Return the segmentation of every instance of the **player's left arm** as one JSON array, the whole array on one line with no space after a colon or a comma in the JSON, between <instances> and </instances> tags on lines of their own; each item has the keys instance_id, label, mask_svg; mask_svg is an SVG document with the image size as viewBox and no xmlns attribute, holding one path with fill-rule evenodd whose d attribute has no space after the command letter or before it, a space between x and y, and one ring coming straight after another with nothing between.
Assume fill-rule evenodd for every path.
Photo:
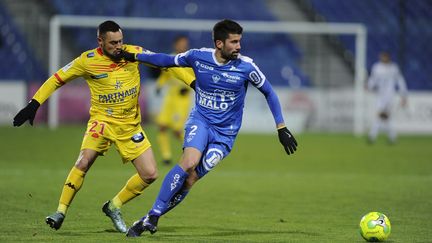
<instances>
[{"instance_id":1,"label":"player's left arm","mask_svg":"<svg viewBox=\"0 0 432 243\"><path fill-rule=\"evenodd\" d=\"M270 83L265 79L263 83L258 89L262 92L266 98L269 107L275 120L278 133L279 141L283 146L287 154L292 154L296 151L298 144L296 140L292 134L285 125L279 100Z\"/></svg>"},{"instance_id":2,"label":"player's left arm","mask_svg":"<svg viewBox=\"0 0 432 243\"><path fill-rule=\"evenodd\" d=\"M401 96L401 104L402 106L406 106L407 102L407 93L408 93L407 89L406 82L398 67L396 67L396 75L397 85L399 89L399 92Z\"/></svg>"},{"instance_id":3,"label":"player's left arm","mask_svg":"<svg viewBox=\"0 0 432 243\"><path fill-rule=\"evenodd\" d=\"M176 79L181 81L185 84L193 89L195 89L195 82L196 78L194 73L192 69L190 68L181 68L179 67L177 68L173 67L175 68L169 68L168 67L167 72L171 75Z\"/></svg>"}]
</instances>

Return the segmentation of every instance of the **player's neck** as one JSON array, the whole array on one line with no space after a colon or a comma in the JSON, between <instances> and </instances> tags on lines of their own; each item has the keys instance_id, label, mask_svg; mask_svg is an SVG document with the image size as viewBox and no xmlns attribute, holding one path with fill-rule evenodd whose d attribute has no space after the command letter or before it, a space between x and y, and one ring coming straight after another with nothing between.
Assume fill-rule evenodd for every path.
<instances>
[{"instance_id":1,"label":"player's neck","mask_svg":"<svg viewBox=\"0 0 432 243\"><path fill-rule=\"evenodd\" d=\"M220 51L216 49L215 54L215 58L217 62L221 64L225 64L229 62L229 60L222 57L221 53Z\"/></svg>"}]
</instances>

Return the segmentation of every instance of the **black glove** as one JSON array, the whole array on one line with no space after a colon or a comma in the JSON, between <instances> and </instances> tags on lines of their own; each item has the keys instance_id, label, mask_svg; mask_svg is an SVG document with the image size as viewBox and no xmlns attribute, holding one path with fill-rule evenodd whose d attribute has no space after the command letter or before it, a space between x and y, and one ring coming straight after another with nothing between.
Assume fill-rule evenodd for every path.
<instances>
[{"instance_id":1,"label":"black glove","mask_svg":"<svg viewBox=\"0 0 432 243\"><path fill-rule=\"evenodd\" d=\"M156 87L155 92L155 93L158 97L161 93L161 88L160 87Z\"/></svg>"},{"instance_id":2,"label":"black glove","mask_svg":"<svg viewBox=\"0 0 432 243\"><path fill-rule=\"evenodd\" d=\"M190 84L189 86L195 91L195 88L196 80L193 80Z\"/></svg>"},{"instance_id":3,"label":"black glove","mask_svg":"<svg viewBox=\"0 0 432 243\"><path fill-rule=\"evenodd\" d=\"M40 105L40 103L34 99L33 99L27 104L26 108L25 106L22 110L21 109L18 113L14 118L13 123L14 126L20 126L28 120L31 125L33 125L33 122L37 111Z\"/></svg>"},{"instance_id":4,"label":"black glove","mask_svg":"<svg viewBox=\"0 0 432 243\"><path fill-rule=\"evenodd\" d=\"M136 61L135 54L136 53L131 53L125 50L123 50L117 55L121 58L127 61L134 62Z\"/></svg>"},{"instance_id":5,"label":"black glove","mask_svg":"<svg viewBox=\"0 0 432 243\"><path fill-rule=\"evenodd\" d=\"M298 145L296 140L289 130L285 127L283 127L278 129L278 135L280 143L282 144L287 154L293 154L296 149L296 148Z\"/></svg>"}]
</instances>

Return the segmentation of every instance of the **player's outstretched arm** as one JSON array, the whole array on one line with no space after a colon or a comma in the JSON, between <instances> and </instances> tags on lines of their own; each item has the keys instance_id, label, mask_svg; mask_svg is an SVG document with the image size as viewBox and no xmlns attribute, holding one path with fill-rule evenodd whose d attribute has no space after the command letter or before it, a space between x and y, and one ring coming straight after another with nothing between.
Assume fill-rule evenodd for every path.
<instances>
[{"instance_id":1,"label":"player's outstretched arm","mask_svg":"<svg viewBox=\"0 0 432 243\"><path fill-rule=\"evenodd\" d=\"M287 154L293 154L296 149L298 145L296 140L290 131L284 126L278 128L278 135L280 143L282 144Z\"/></svg>"},{"instance_id":2,"label":"player's outstretched arm","mask_svg":"<svg viewBox=\"0 0 432 243\"><path fill-rule=\"evenodd\" d=\"M120 53L120 54L123 59L127 61L131 61L132 62L137 61L149 64L158 67L172 67L177 66L175 62L175 56L170 55L162 53L155 53L148 51L144 51L141 53L131 53L124 50Z\"/></svg>"},{"instance_id":3,"label":"player's outstretched arm","mask_svg":"<svg viewBox=\"0 0 432 243\"><path fill-rule=\"evenodd\" d=\"M14 126L20 126L28 120L31 125L33 125L33 122L37 111L40 106L40 103L34 99L33 99L27 104L28 105L21 110L20 110L14 118L13 123Z\"/></svg>"}]
</instances>

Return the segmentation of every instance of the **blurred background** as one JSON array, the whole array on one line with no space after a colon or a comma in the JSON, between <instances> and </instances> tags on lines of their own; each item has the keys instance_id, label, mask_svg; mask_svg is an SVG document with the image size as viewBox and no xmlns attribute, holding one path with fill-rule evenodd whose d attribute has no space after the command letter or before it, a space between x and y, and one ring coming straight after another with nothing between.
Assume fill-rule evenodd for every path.
<instances>
[{"instance_id":1,"label":"blurred background","mask_svg":"<svg viewBox=\"0 0 432 243\"><path fill-rule=\"evenodd\" d=\"M22 108L38 88L52 73L49 68L50 32L50 21L55 15L102 16L113 19L120 17L171 19L210 20L233 19L239 22L248 21L327 23L354 23L363 25L367 32L364 69L356 71L365 73L362 82L366 82L372 64L377 61L379 52L388 51L399 66L406 80L409 92L408 105L405 109L397 108L395 114L395 127L402 133L432 134L432 64L429 60L432 56L432 0L251 0L247 1L235 0L199 0L154 1L136 0L108 1L104 0L0 0L0 57L4 64L0 66L0 124L9 125L17 111ZM308 131L331 132L352 132L357 118L361 125L360 135L366 131L374 114L373 105L373 94L361 90L364 94L361 116L355 117L354 97L360 92L355 89L355 76L356 40L353 34L270 33L251 33L245 28L242 43L242 54L253 58L275 88L280 98L288 125L297 132ZM171 44L175 36L182 34L189 36L191 48L213 47L210 31L190 31L124 28L124 33L125 43L135 44L156 52L171 53ZM89 92L84 80L77 80L59 89L58 124L84 123L88 120ZM58 69L65 65L86 50L97 47L96 24L92 27L61 27ZM249 88L242 132L264 132L273 131L272 118L264 99L254 88ZM159 71L143 67L141 105L144 122L150 122L160 103L159 98L154 95L154 81ZM46 123L49 118L47 101L39 110L36 123ZM124 27L122 21L117 22Z\"/></svg>"}]
</instances>

